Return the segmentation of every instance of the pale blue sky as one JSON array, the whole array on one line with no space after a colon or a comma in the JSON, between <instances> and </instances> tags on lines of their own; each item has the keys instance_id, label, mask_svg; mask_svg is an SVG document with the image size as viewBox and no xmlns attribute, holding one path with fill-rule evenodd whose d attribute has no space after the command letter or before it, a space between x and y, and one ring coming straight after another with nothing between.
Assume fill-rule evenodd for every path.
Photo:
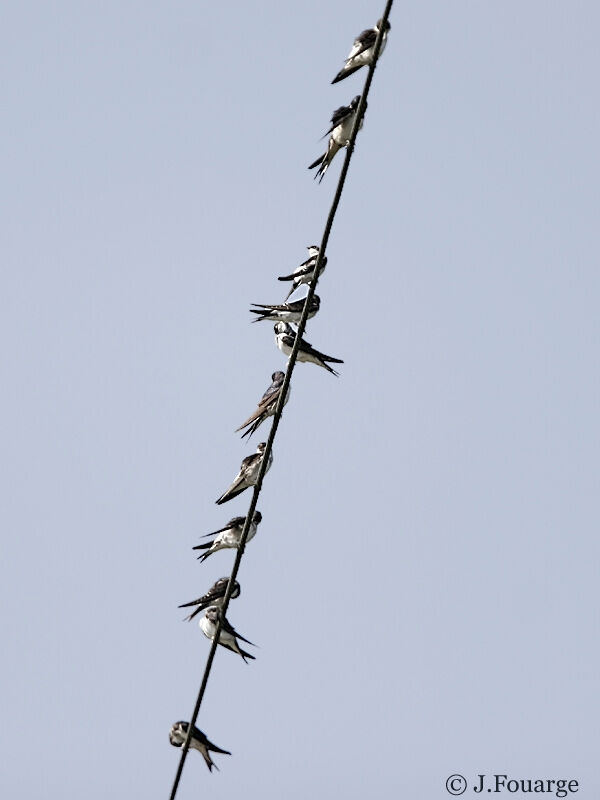
<instances>
[{"instance_id":1,"label":"pale blue sky","mask_svg":"<svg viewBox=\"0 0 600 800\"><path fill-rule=\"evenodd\" d=\"M598 407L599 11L595 2L396 2L389 44L378 68L319 288L321 311L308 325L308 341L345 361L339 380L312 365L298 365L260 505L264 520L241 565L242 596L230 605L230 621L260 648L253 664L219 651L198 725L233 757L215 755L221 771L210 776L198 754L190 753L178 796L275 800L314 797L443 799L445 778L452 772L580 779L579 799L598 798ZM249 504L248 492L221 509L214 502L264 433L245 445L234 433L285 360L276 348L271 325L249 325L250 302L278 302L285 294L275 277L292 270L321 235L341 164L339 155L319 187L308 171L333 110L360 92L365 71L331 87L355 34L379 18L384 2L229 3L177 2L21 2L8 5L2 29L2 309L4 510L2 708L2 796L21 800L120 797L168 798L179 754L167 741L170 724L191 715L209 643L177 608L229 572L234 553L217 553L200 566L190 548Z\"/></svg>"}]
</instances>

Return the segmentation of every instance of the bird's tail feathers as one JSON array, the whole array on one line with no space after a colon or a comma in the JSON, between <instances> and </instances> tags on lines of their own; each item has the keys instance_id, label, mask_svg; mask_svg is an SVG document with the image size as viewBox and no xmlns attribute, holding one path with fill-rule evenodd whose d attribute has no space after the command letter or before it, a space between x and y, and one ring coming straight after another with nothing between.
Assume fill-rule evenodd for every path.
<instances>
[{"instance_id":1,"label":"bird's tail feathers","mask_svg":"<svg viewBox=\"0 0 600 800\"><path fill-rule=\"evenodd\" d=\"M244 482L240 479L235 481L230 488L223 493L219 499L215 502L219 505L229 501L235 497L248 488L248 484L242 483ZM240 489L240 483L242 484Z\"/></svg>"},{"instance_id":2,"label":"bird's tail feathers","mask_svg":"<svg viewBox=\"0 0 600 800\"><path fill-rule=\"evenodd\" d=\"M216 752L223 754L232 755L231 751L227 751L209 742L208 746L211 751Z\"/></svg>"},{"instance_id":3,"label":"bird's tail feathers","mask_svg":"<svg viewBox=\"0 0 600 800\"><path fill-rule=\"evenodd\" d=\"M198 605L200 603L200 599L193 601L179 605L178 608L185 608Z\"/></svg>"},{"instance_id":4,"label":"bird's tail feathers","mask_svg":"<svg viewBox=\"0 0 600 800\"><path fill-rule=\"evenodd\" d=\"M260 425L263 420L262 418L257 418L248 428L242 435L242 439L247 436L249 437L253 435Z\"/></svg>"},{"instance_id":5,"label":"bird's tail feathers","mask_svg":"<svg viewBox=\"0 0 600 800\"><path fill-rule=\"evenodd\" d=\"M220 771L218 767L214 762L211 757L208 751L209 747L201 747L203 748L197 747L202 756L210 772L212 773L213 766L217 771Z\"/></svg>"},{"instance_id":6,"label":"bird's tail feathers","mask_svg":"<svg viewBox=\"0 0 600 800\"><path fill-rule=\"evenodd\" d=\"M243 641L252 646L257 647L257 645L256 645L249 640L238 633L236 632L235 634L236 638Z\"/></svg>"},{"instance_id":7,"label":"bird's tail feathers","mask_svg":"<svg viewBox=\"0 0 600 800\"><path fill-rule=\"evenodd\" d=\"M344 67L334 78L331 83L334 84L343 80L351 75L359 69L361 65L348 68Z\"/></svg>"},{"instance_id":8,"label":"bird's tail feathers","mask_svg":"<svg viewBox=\"0 0 600 800\"><path fill-rule=\"evenodd\" d=\"M331 161L324 158L324 160L316 174L315 173L315 178L319 177L318 178L319 185L321 183Z\"/></svg>"},{"instance_id":9,"label":"bird's tail feathers","mask_svg":"<svg viewBox=\"0 0 600 800\"><path fill-rule=\"evenodd\" d=\"M240 654L245 662L247 663L247 659L255 660L255 656L245 651L240 648Z\"/></svg>"}]
</instances>

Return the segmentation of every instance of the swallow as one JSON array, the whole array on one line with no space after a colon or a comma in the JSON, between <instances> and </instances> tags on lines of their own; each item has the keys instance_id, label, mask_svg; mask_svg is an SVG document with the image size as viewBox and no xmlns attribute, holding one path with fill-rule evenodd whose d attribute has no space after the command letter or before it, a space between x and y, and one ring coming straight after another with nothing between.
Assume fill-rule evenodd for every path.
<instances>
[{"instance_id":1,"label":"swallow","mask_svg":"<svg viewBox=\"0 0 600 800\"><path fill-rule=\"evenodd\" d=\"M204 733L193 725L189 748L198 750L201 753L208 768L212 772L213 765L218 772L218 766L212 761L209 750L215 752L231 755L231 752L222 749L210 742ZM182 747L188 734L189 723L184 721L180 721L173 724L169 734L170 744L176 747Z\"/></svg>"},{"instance_id":2,"label":"swallow","mask_svg":"<svg viewBox=\"0 0 600 800\"><path fill-rule=\"evenodd\" d=\"M363 66L372 64L373 59L375 42L382 25L383 20L380 18L373 29L368 29L361 32L354 41L349 54L345 61L344 66L331 82L333 84L343 80L355 72ZM388 33L391 28L390 22L386 21L380 48L379 55L383 53L386 45Z\"/></svg>"},{"instance_id":3,"label":"swallow","mask_svg":"<svg viewBox=\"0 0 600 800\"><path fill-rule=\"evenodd\" d=\"M249 312L259 315L253 322L264 321L279 321L297 324L299 323L304 308L306 297L298 300L277 305L259 304L251 304L256 307ZM320 306L320 297L314 294L308 309L307 319L313 318L319 310Z\"/></svg>"},{"instance_id":4,"label":"swallow","mask_svg":"<svg viewBox=\"0 0 600 800\"><path fill-rule=\"evenodd\" d=\"M300 265L294 272L289 275L277 277L279 281L292 281L292 287L285 298L286 302L291 295L300 285L309 283L313 277L320 250L318 246L308 246L309 258ZM327 257L325 256L322 261L319 271L319 278L327 265Z\"/></svg>"},{"instance_id":5,"label":"swallow","mask_svg":"<svg viewBox=\"0 0 600 800\"><path fill-rule=\"evenodd\" d=\"M348 145L360 99L360 94L352 100L349 106L342 106L334 111L331 120L332 125L325 136L329 134L329 138L327 150L324 154L316 159L308 168L312 169L318 166L319 168L315 174L315 178L319 177L319 183L321 182L331 162L338 151ZM362 128L363 122L362 118L359 127ZM364 110L366 111L367 104L365 103Z\"/></svg>"},{"instance_id":6,"label":"swallow","mask_svg":"<svg viewBox=\"0 0 600 800\"><path fill-rule=\"evenodd\" d=\"M340 374L324 362L343 363L343 360L328 356L316 350L305 340L301 338L297 356L297 360L301 362L307 362L317 364L336 376ZM276 342L278 347L284 355L290 356L297 335L293 328L286 323L279 323L275 324L274 329L276 336Z\"/></svg>"},{"instance_id":7,"label":"swallow","mask_svg":"<svg viewBox=\"0 0 600 800\"><path fill-rule=\"evenodd\" d=\"M214 537L212 541L199 545L193 547L194 550L207 550L198 556L201 563L213 553L225 548L237 548L240 542L242 532L246 517L244 516L238 516L231 519L222 529L205 535L201 538ZM255 511L249 527L246 542L248 543L256 534L258 525L262 519L262 515L259 511Z\"/></svg>"},{"instance_id":8,"label":"swallow","mask_svg":"<svg viewBox=\"0 0 600 800\"><path fill-rule=\"evenodd\" d=\"M246 428L248 429L242 434L242 438L252 435L265 420L274 415L279 396L284 382L285 376L282 371L277 371L272 374L272 383L265 392L260 400L257 408L249 418L241 425L236 430L236 432ZM284 406L288 402L292 385L289 385L284 402Z\"/></svg>"},{"instance_id":9,"label":"swallow","mask_svg":"<svg viewBox=\"0 0 600 800\"><path fill-rule=\"evenodd\" d=\"M266 443L262 442L257 445L256 453L244 458L242 462L238 473L231 485L216 501L217 504L222 504L232 499L249 487L256 484L261 466L263 455L266 448ZM269 456L265 473L270 469L273 459L272 451Z\"/></svg>"},{"instance_id":10,"label":"swallow","mask_svg":"<svg viewBox=\"0 0 600 800\"><path fill-rule=\"evenodd\" d=\"M222 607L230 577L223 577L215 582L215 584L201 597L193 601L179 605L178 608L185 608L193 606L198 606L185 620L190 622L196 615L210 606L215 606ZM235 599L239 597L241 590L240 585L237 580L234 583L230 599Z\"/></svg>"},{"instance_id":11,"label":"swallow","mask_svg":"<svg viewBox=\"0 0 600 800\"><path fill-rule=\"evenodd\" d=\"M254 656L246 652L240 648L237 640L239 639L255 647L255 645L235 631L235 630L224 616L219 638L218 643L228 649L240 655L246 663L247 658L254 660ZM216 631L218 621L221 617L221 609L213 605L206 609L205 614L199 621L199 626L206 637L213 641Z\"/></svg>"}]
</instances>

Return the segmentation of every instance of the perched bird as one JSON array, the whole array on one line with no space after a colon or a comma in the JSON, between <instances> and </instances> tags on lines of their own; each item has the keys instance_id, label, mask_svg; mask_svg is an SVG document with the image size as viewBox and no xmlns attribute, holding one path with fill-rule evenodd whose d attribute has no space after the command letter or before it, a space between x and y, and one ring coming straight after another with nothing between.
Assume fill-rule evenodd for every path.
<instances>
[{"instance_id":1,"label":"perched bird","mask_svg":"<svg viewBox=\"0 0 600 800\"><path fill-rule=\"evenodd\" d=\"M324 154L316 159L308 168L312 169L318 166L319 168L315 174L315 178L319 176L319 183L321 182L331 162L338 151L348 145L360 99L360 96L356 96L351 102L349 106L342 106L334 111L331 120L332 125L329 130L325 135L329 134L329 138L327 150ZM364 121L361 118L360 127L361 129ZM367 104L365 103L364 110L366 111Z\"/></svg>"},{"instance_id":2,"label":"perched bird","mask_svg":"<svg viewBox=\"0 0 600 800\"><path fill-rule=\"evenodd\" d=\"M232 499L249 487L256 484L266 446L265 441L257 445L256 453L244 458L241 464L239 472L229 488L224 492L216 502L218 504L222 504ZM273 459L272 451L270 452L265 474L270 469Z\"/></svg>"},{"instance_id":3,"label":"perched bird","mask_svg":"<svg viewBox=\"0 0 600 800\"><path fill-rule=\"evenodd\" d=\"M360 33L355 40L343 67L332 81L332 85L343 80L365 65L370 65L373 59L375 42L382 25L383 20L379 19L374 28L365 30ZM379 55L383 53L386 45L388 33L391 28L390 22L386 21L380 48Z\"/></svg>"},{"instance_id":4,"label":"perched bird","mask_svg":"<svg viewBox=\"0 0 600 800\"><path fill-rule=\"evenodd\" d=\"M249 312L259 315L253 322L264 321L280 321L298 324L300 320L304 307L306 298L302 298L298 300L277 305L261 304L251 304L256 307ZM307 319L314 317L319 310L320 306L320 300L319 296L314 294L308 309Z\"/></svg>"},{"instance_id":5,"label":"perched bird","mask_svg":"<svg viewBox=\"0 0 600 800\"><path fill-rule=\"evenodd\" d=\"M339 377L339 374L325 362L344 363L343 360L328 356L316 350L306 340L301 339L299 349L297 355L297 360L301 362L308 362L316 364L324 368L333 374ZM286 356L290 355L297 335L293 328L286 323L279 322L274 327L277 346Z\"/></svg>"},{"instance_id":6,"label":"perched bird","mask_svg":"<svg viewBox=\"0 0 600 800\"><path fill-rule=\"evenodd\" d=\"M247 658L254 660L254 656L246 652L240 648L237 640L239 639L255 647L255 645L235 631L226 618L223 618L223 622L219 637L218 643L228 649L240 655L246 663ZM199 620L199 626L206 637L213 641L215 635L218 622L221 616L221 609L216 606L211 606L205 610L205 615Z\"/></svg>"},{"instance_id":7,"label":"perched bird","mask_svg":"<svg viewBox=\"0 0 600 800\"><path fill-rule=\"evenodd\" d=\"M281 371L277 371L272 374L272 382L259 401L257 409L248 417L246 421L236 429L236 432L244 428L248 429L242 434L242 438L252 435L265 420L274 415L276 407L284 381L286 375ZM288 402L292 385L289 385L284 402L284 406Z\"/></svg>"},{"instance_id":8,"label":"perched bird","mask_svg":"<svg viewBox=\"0 0 600 800\"><path fill-rule=\"evenodd\" d=\"M204 733L193 725L189 748L198 750L201 753L208 768L212 773L212 767L218 770L217 766L212 760L208 750L215 752L231 755L231 752L225 750L210 742ZM170 731L169 737L171 745L178 747L182 747L186 739L189 727L189 723L184 721L180 721L173 724Z\"/></svg>"},{"instance_id":9,"label":"perched bird","mask_svg":"<svg viewBox=\"0 0 600 800\"><path fill-rule=\"evenodd\" d=\"M309 258L305 261L290 275L277 277L279 281L292 281L292 286L285 299L287 301L291 295L300 285L309 283L313 277L320 250L318 246L308 246ZM325 256L322 261L319 271L319 278L327 265L327 257Z\"/></svg>"},{"instance_id":10,"label":"perched bird","mask_svg":"<svg viewBox=\"0 0 600 800\"><path fill-rule=\"evenodd\" d=\"M205 535L203 538L210 537L215 537L205 544L198 545L193 547L194 550L207 550L197 557L202 562L210 555L222 549L231 548L237 548L240 542L242 532L246 517L244 516L238 516L231 519L222 529ZM249 542L256 534L258 525L262 519L262 515L259 511L255 511L249 527L246 542Z\"/></svg>"},{"instance_id":11,"label":"perched bird","mask_svg":"<svg viewBox=\"0 0 600 800\"><path fill-rule=\"evenodd\" d=\"M210 606L215 606L222 607L230 577L223 577L215 582L215 584L201 597L193 601L179 605L178 608L185 608L193 606L198 606L185 620L190 621L199 613ZM239 582L235 580L230 598L233 599L239 597L241 591Z\"/></svg>"}]
</instances>

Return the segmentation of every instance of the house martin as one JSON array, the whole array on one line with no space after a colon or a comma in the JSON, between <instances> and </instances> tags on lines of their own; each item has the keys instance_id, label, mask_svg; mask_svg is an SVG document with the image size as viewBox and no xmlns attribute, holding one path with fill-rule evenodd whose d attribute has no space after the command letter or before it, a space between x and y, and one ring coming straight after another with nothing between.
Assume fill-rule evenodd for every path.
<instances>
[{"instance_id":1,"label":"house martin","mask_svg":"<svg viewBox=\"0 0 600 800\"><path fill-rule=\"evenodd\" d=\"M232 499L249 487L256 484L261 466L262 460L266 447L266 443L262 442L257 445L256 453L244 458L241 464L239 472L230 486L216 501L217 504L222 504ZM273 455L271 450L265 473L270 469L273 459Z\"/></svg>"},{"instance_id":2,"label":"house martin","mask_svg":"<svg viewBox=\"0 0 600 800\"><path fill-rule=\"evenodd\" d=\"M299 349L297 355L297 360L301 362L307 362L317 364L336 376L340 374L324 362L340 363L344 363L343 360L326 355L313 348L306 340L301 339ZM276 342L279 349L287 356L291 354L297 334L291 326L286 323L279 322L273 327L276 335Z\"/></svg>"},{"instance_id":3,"label":"house martin","mask_svg":"<svg viewBox=\"0 0 600 800\"><path fill-rule=\"evenodd\" d=\"M218 643L228 649L240 655L246 663L247 658L254 660L254 656L246 652L240 648L237 640L239 639L253 646L253 643L246 639L238 633L234 629L224 616L219 638ZM206 637L213 641L216 631L218 621L221 617L221 609L216 606L211 606L206 609L204 616L199 620L199 626Z\"/></svg>"},{"instance_id":4,"label":"house martin","mask_svg":"<svg viewBox=\"0 0 600 800\"><path fill-rule=\"evenodd\" d=\"M239 547L246 516L238 516L231 519L222 529L205 535L201 538L214 537L210 542L192 547L195 550L203 550L207 551L197 556L201 563L210 555L222 549ZM249 527L246 542L248 543L256 534L258 525L262 519L262 515L259 511L255 511Z\"/></svg>"},{"instance_id":5,"label":"house martin","mask_svg":"<svg viewBox=\"0 0 600 800\"><path fill-rule=\"evenodd\" d=\"M332 85L343 80L365 65L370 65L373 59L375 42L383 21L381 18L376 24L374 28L365 30L360 33L355 40L342 68L332 81ZM380 48L379 55L382 54L386 46L388 33L391 28L390 22L386 21Z\"/></svg>"},{"instance_id":6,"label":"house martin","mask_svg":"<svg viewBox=\"0 0 600 800\"><path fill-rule=\"evenodd\" d=\"M246 428L248 429L242 434L242 438L252 435L265 420L274 415L281 390L284 382L285 376L282 371L277 371L272 374L272 383L265 392L259 402L257 409L248 418L245 422L236 429L236 432ZM288 402L292 385L289 384L284 403L284 407Z\"/></svg>"},{"instance_id":7,"label":"house martin","mask_svg":"<svg viewBox=\"0 0 600 800\"><path fill-rule=\"evenodd\" d=\"M193 606L198 606L185 620L190 621L199 613L211 605L221 607L223 604L229 580L229 577L223 577L215 582L215 584L202 596L195 600L179 605L178 608L185 608ZM235 599L240 596L241 588L237 579L234 583L230 599Z\"/></svg>"},{"instance_id":8,"label":"house martin","mask_svg":"<svg viewBox=\"0 0 600 800\"><path fill-rule=\"evenodd\" d=\"M301 285L309 283L313 277L320 250L318 246L308 246L309 258L305 261L292 273L288 275L278 277L278 281L292 281L292 286L285 298L286 302L293 292ZM327 265L327 257L325 256L322 261L319 271L319 278Z\"/></svg>"},{"instance_id":9,"label":"house martin","mask_svg":"<svg viewBox=\"0 0 600 800\"><path fill-rule=\"evenodd\" d=\"M253 322L264 321L279 321L297 324L299 323L304 307L306 298L302 298L294 301L276 305L262 304L251 304L257 308L250 309L251 313L259 315ZM307 316L307 320L313 318L319 310L320 306L320 297L315 294L312 298Z\"/></svg>"},{"instance_id":10,"label":"house martin","mask_svg":"<svg viewBox=\"0 0 600 800\"><path fill-rule=\"evenodd\" d=\"M193 725L189 748L198 750L202 755L210 772L214 766L218 771L217 765L212 760L209 751L231 755L231 752L225 750L210 742L204 733ZM189 727L189 723L184 721L180 721L173 724L170 731L169 737L171 745L178 747L182 747L186 739Z\"/></svg>"},{"instance_id":11,"label":"house martin","mask_svg":"<svg viewBox=\"0 0 600 800\"><path fill-rule=\"evenodd\" d=\"M324 154L316 159L308 168L312 169L318 166L319 168L315 174L315 178L319 177L319 183L321 182L331 162L338 151L348 145L350 138L356 114L361 97L357 95L351 102L349 106L342 106L334 111L331 120L332 125L329 130L325 135L329 134L329 138L327 150ZM359 128L362 128L364 116L360 123ZM366 111L367 104L365 103L364 110Z\"/></svg>"}]
</instances>

